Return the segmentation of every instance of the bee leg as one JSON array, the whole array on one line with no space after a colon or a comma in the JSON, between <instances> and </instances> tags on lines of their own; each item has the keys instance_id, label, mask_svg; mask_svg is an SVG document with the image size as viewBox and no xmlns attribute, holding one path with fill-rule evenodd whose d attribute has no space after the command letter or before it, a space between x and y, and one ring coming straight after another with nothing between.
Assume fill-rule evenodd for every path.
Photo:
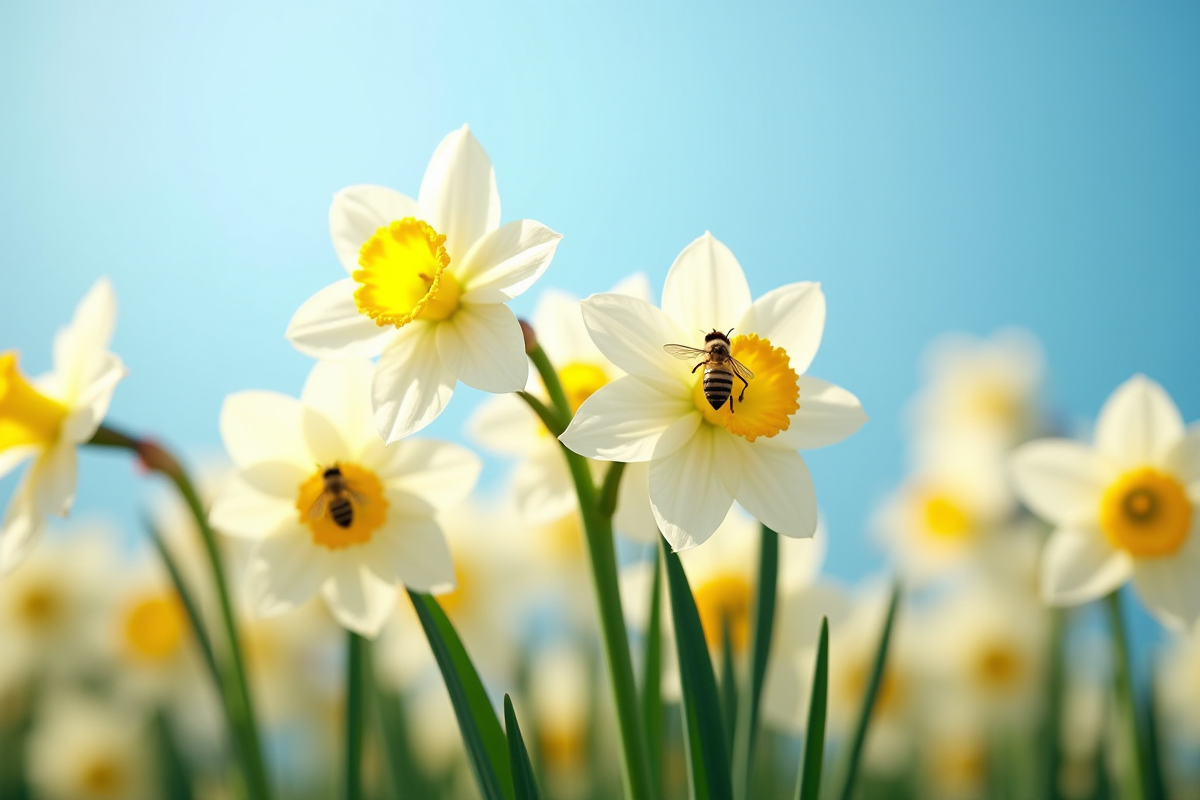
<instances>
[{"instance_id":1,"label":"bee leg","mask_svg":"<svg viewBox=\"0 0 1200 800\"><path fill-rule=\"evenodd\" d=\"M695 365L691 371L692 374L694 374L696 370L705 365L705 361L701 361Z\"/></svg>"},{"instance_id":2,"label":"bee leg","mask_svg":"<svg viewBox=\"0 0 1200 800\"><path fill-rule=\"evenodd\" d=\"M729 396L728 402L730 410L731 413L735 413L733 399L732 395Z\"/></svg>"},{"instance_id":3,"label":"bee leg","mask_svg":"<svg viewBox=\"0 0 1200 800\"><path fill-rule=\"evenodd\" d=\"M738 398L738 402L742 402L744 399L744 395L745 391L748 387L748 383L742 376L735 373L739 380L741 380L743 384L743 388L739 394Z\"/></svg>"}]
</instances>

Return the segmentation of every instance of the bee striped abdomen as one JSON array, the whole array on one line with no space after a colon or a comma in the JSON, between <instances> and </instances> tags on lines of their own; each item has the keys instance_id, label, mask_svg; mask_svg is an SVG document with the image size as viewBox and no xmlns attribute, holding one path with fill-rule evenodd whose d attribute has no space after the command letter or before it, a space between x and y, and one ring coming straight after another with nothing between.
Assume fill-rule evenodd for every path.
<instances>
[{"instance_id":1,"label":"bee striped abdomen","mask_svg":"<svg viewBox=\"0 0 1200 800\"><path fill-rule=\"evenodd\" d=\"M703 379L703 389L705 397L714 410L719 410L724 403L728 401L731 395L733 386L733 373L729 368L723 365L709 365L705 367Z\"/></svg>"},{"instance_id":2,"label":"bee striped abdomen","mask_svg":"<svg viewBox=\"0 0 1200 800\"><path fill-rule=\"evenodd\" d=\"M349 528L353 521L353 507L351 501L345 497L335 497L329 500L328 507L328 511L335 524L343 528Z\"/></svg>"}]
</instances>

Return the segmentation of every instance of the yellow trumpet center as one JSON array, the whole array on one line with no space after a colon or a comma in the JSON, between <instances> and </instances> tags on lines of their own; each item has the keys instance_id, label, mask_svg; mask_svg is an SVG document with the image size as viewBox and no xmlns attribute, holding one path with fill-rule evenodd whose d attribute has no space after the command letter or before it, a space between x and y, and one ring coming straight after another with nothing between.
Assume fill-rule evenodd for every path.
<instances>
[{"instance_id":1,"label":"yellow trumpet center","mask_svg":"<svg viewBox=\"0 0 1200 800\"><path fill-rule=\"evenodd\" d=\"M461 554L456 554L453 561L455 577L455 586L452 591L437 595L437 599L442 608L452 621L473 603L477 601L477 596L479 592L478 579L478 566L470 561L470 557L465 557Z\"/></svg>"},{"instance_id":2,"label":"yellow trumpet center","mask_svg":"<svg viewBox=\"0 0 1200 800\"><path fill-rule=\"evenodd\" d=\"M1193 507L1182 485L1172 476L1150 467L1143 467L1126 472L1107 488L1101 499L1100 524L1109 541L1116 547L1136 557L1160 557L1174 554L1186 541L1192 526Z\"/></svg>"},{"instance_id":3,"label":"yellow trumpet center","mask_svg":"<svg viewBox=\"0 0 1200 800\"><path fill-rule=\"evenodd\" d=\"M19 371L17 354L11 351L0 354L0 452L16 447L31 445L48 446L57 440L68 411L64 405L42 394L29 383Z\"/></svg>"},{"instance_id":4,"label":"yellow trumpet center","mask_svg":"<svg viewBox=\"0 0 1200 800\"><path fill-rule=\"evenodd\" d=\"M64 611L64 599L54 585L47 583L37 583L27 587L17 600L17 618L31 629L41 629L53 626L60 618Z\"/></svg>"},{"instance_id":5,"label":"yellow trumpet center","mask_svg":"<svg viewBox=\"0 0 1200 800\"><path fill-rule=\"evenodd\" d=\"M800 409L798 375L790 366L789 357L783 348L772 346L769 340L750 334L733 337L730 354L754 374L747 388L736 375L733 379L732 406L728 401L715 411L705 396L703 384L704 366L697 370L693 394L694 403L709 423L721 427L752 442L760 436L771 437L789 428L791 415Z\"/></svg>"},{"instance_id":6,"label":"yellow trumpet center","mask_svg":"<svg viewBox=\"0 0 1200 800\"><path fill-rule=\"evenodd\" d=\"M591 363L583 362L572 362L563 367L559 374L560 380L570 408L573 413L594 393L609 382L608 374L599 366Z\"/></svg>"},{"instance_id":7,"label":"yellow trumpet center","mask_svg":"<svg viewBox=\"0 0 1200 800\"><path fill-rule=\"evenodd\" d=\"M977 652L974 661L974 676L980 685L987 689L998 691L1004 691L1013 687L1024 674L1024 661L1020 654L1008 643L999 641L987 644Z\"/></svg>"},{"instance_id":8,"label":"yellow trumpet center","mask_svg":"<svg viewBox=\"0 0 1200 800\"><path fill-rule=\"evenodd\" d=\"M723 628L728 627L732 649L737 653L744 652L748 642L750 622L750 608L752 597L752 587L746 579L738 575L720 575L699 584L694 591L694 597L707 643L712 650L723 647Z\"/></svg>"},{"instance_id":9,"label":"yellow trumpet center","mask_svg":"<svg viewBox=\"0 0 1200 800\"><path fill-rule=\"evenodd\" d=\"M117 798L124 794L126 779L121 765L100 756L85 763L80 773L80 781L81 787L84 791L83 796L90 797L104 798L108 797Z\"/></svg>"},{"instance_id":10,"label":"yellow trumpet center","mask_svg":"<svg viewBox=\"0 0 1200 800\"><path fill-rule=\"evenodd\" d=\"M300 486L295 506L298 510L301 523L309 527L314 543L332 550L337 550L369 542L373 533L386 522L388 504L381 481L373 472L353 464L338 463L345 485L345 491L331 492L324 477L325 469L321 467ZM347 525L339 524L335 517L346 520L344 503L349 503L349 520Z\"/></svg>"},{"instance_id":11,"label":"yellow trumpet center","mask_svg":"<svg viewBox=\"0 0 1200 800\"><path fill-rule=\"evenodd\" d=\"M182 604L176 596L155 596L144 597L132 604L127 613L124 622L125 640L133 654L148 661L161 661L176 653L185 639L187 622Z\"/></svg>"},{"instance_id":12,"label":"yellow trumpet center","mask_svg":"<svg viewBox=\"0 0 1200 800\"><path fill-rule=\"evenodd\" d=\"M960 500L949 494L933 492L925 496L919 505L922 525L934 538L946 541L967 539L974 530L974 521L970 512Z\"/></svg>"},{"instance_id":13,"label":"yellow trumpet center","mask_svg":"<svg viewBox=\"0 0 1200 800\"><path fill-rule=\"evenodd\" d=\"M355 301L360 312L370 317L380 326L392 325L398 328L416 319L441 320L448 318L457 310L461 290L453 275L446 270L451 260L444 246L445 238L424 221L409 217L378 229L360 249L359 264L361 268L351 275L360 285L355 292Z\"/></svg>"}]
</instances>

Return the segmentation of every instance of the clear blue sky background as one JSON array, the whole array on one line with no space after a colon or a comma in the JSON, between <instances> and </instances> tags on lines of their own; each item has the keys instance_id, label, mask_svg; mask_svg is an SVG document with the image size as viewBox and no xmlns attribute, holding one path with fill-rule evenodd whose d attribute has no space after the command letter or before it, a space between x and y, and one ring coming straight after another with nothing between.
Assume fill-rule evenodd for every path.
<instances>
[{"instance_id":1,"label":"clear blue sky background","mask_svg":"<svg viewBox=\"0 0 1200 800\"><path fill-rule=\"evenodd\" d=\"M1092 417L1112 388L1138 370L1163 382L1190 420L1200 417L1200 9L1196 3L856 4L748 9L726 5L479 5L40 3L0 5L0 349L18 347L31 370L49 366L51 337L97 275L112 277L122 306L115 346L132 370L113 402L111 419L137 430L157 433L196 456L220 450L216 417L225 394L250 387L297 393L310 364L282 336L298 304L341 274L327 235L327 209L333 192L351 183L380 183L414 195L431 150L445 133L468 121L496 163L505 219L536 218L566 235L544 283L585 296L636 270L648 272L657 292L677 251L707 228L732 247L756 295L787 281L822 280L830 306L824 344L811 372L857 392L873 419L858 436L809 458L831 534L830 571L848 578L880 564L864 533L869 510L904 474L903 407L918 385L918 354L940 332L1026 325L1046 344L1052 398L1070 417ZM78 510L133 522L144 494L125 459L92 454L84 461ZM428 434L455 438L480 395L462 390ZM529 313L537 291L514 304Z\"/></svg>"}]
</instances>

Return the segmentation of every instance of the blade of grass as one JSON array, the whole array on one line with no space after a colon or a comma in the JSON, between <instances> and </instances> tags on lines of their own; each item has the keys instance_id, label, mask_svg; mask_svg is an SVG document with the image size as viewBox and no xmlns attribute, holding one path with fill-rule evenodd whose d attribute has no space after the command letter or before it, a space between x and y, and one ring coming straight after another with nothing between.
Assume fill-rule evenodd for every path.
<instances>
[{"instance_id":1,"label":"blade of grass","mask_svg":"<svg viewBox=\"0 0 1200 800\"><path fill-rule=\"evenodd\" d=\"M363 795L362 784L362 761L364 730L363 714L365 710L363 676L368 650L368 640L353 631L347 631L345 715L344 797L348 800L361 800Z\"/></svg>"},{"instance_id":2,"label":"blade of grass","mask_svg":"<svg viewBox=\"0 0 1200 800\"><path fill-rule=\"evenodd\" d=\"M1054 608L1047 611L1050 620L1047 646L1049 654L1046 667L1046 708L1043 723L1041 748L1044 754L1043 792L1046 800L1060 800L1059 775L1061 768L1061 739L1062 719L1065 697L1064 646L1067 620L1065 608Z\"/></svg>"},{"instance_id":3,"label":"blade of grass","mask_svg":"<svg viewBox=\"0 0 1200 800\"><path fill-rule=\"evenodd\" d=\"M1149 800L1166 800L1167 793L1160 747L1158 709L1158 687L1156 679L1156 665L1152 663L1149 673L1149 689L1141 716L1144 735L1143 750L1146 754L1147 782Z\"/></svg>"},{"instance_id":4,"label":"blade of grass","mask_svg":"<svg viewBox=\"0 0 1200 800\"><path fill-rule=\"evenodd\" d=\"M734 785L741 798L747 798L753 776L755 747L758 735L761 694L767 667L775 617L779 538L776 532L764 525L760 529L760 541L757 590L755 600L752 634L748 692L737 723L733 761L734 769Z\"/></svg>"},{"instance_id":5,"label":"blade of grass","mask_svg":"<svg viewBox=\"0 0 1200 800\"><path fill-rule=\"evenodd\" d=\"M1128 759L1128 763L1123 778L1123 796L1131 800L1146 800L1146 780L1145 759L1138 727L1138 715L1131 671L1132 666L1129 653L1118 589L1107 596L1105 604L1109 616L1118 708L1118 722Z\"/></svg>"},{"instance_id":6,"label":"blade of grass","mask_svg":"<svg viewBox=\"0 0 1200 800\"><path fill-rule=\"evenodd\" d=\"M513 787L516 800L541 800L529 756L519 726L510 696L506 693L504 699L505 730L507 735L508 752L513 779Z\"/></svg>"},{"instance_id":7,"label":"blade of grass","mask_svg":"<svg viewBox=\"0 0 1200 800\"><path fill-rule=\"evenodd\" d=\"M900 588L898 584L893 586L886 616L863 700L855 726L846 746L846 753L841 772L841 786L835 796L843 800L850 800L858 777L859 765L871 718L883 676L894 622L900 598Z\"/></svg>"},{"instance_id":8,"label":"blade of grass","mask_svg":"<svg viewBox=\"0 0 1200 800\"><path fill-rule=\"evenodd\" d=\"M402 699L399 694L384 688L378 680L373 680L370 694L377 714L384 749L387 772L396 800L405 800L432 796L432 790L420 769L413 751L403 713Z\"/></svg>"},{"instance_id":9,"label":"blade of grass","mask_svg":"<svg viewBox=\"0 0 1200 800\"><path fill-rule=\"evenodd\" d=\"M670 593L683 695L683 704L694 799L699 800L733 800L729 759L719 695L704 633L689 584L678 555L667 551L665 541L662 545L667 567L668 588Z\"/></svg>"},{"instance_id":10,"label":"blade of grass","mask_svg":"<svg viewBox=\"0 0 1200 800\"><path fill-rule=\"evenodd\" d=\"M722 672L719 687L721 695L722 716L724 721L726 742L731 748L735 740L738 718L738 685L729 620L724 614L721 620L721 636L722 646L721 650ZM732 764L733 753L731 749L728 755Z\"/></svg>"},{"instance_id":11,"label":"blade of grass","mask_svg":"<svg viewBox=\"0 0 1200 800\"><path fill-rule=\"evenodd\" d=\"M813 677L801 769L795 795L796 800L819 800L824 758L824 746L827 703L828 667L828 620L823 617L821 627Z\"/></svg>"},{"instance_id":12,"label":"blade of grass","mask_svg":"<svg viewBox=\"0 0 1200 800\"><path fill-rule=\"evenodd\" d=\"M662 666L662 634L661 625L662 591L662 562L656 547L649 622L646 635L641 702L643 719L645 726L649 765L653 790L660 795L663 790L662 767L664 733L663 708L661 692Z\"/></svg>"},{"instance_id":13,"label":"blade of grass","mask_svg":"<svg viewBox=\"0 0 1200 800\"><path fill-rule=\"evenodd\" d=\"M507 741L483 684L456 632L434 597L409 591L409 595L440 669L457 718L472 771L484 800L514 800Z\"/></svg>"},{"instance_id":14,"label":"blade of grass","mask_svg":"<svg viewBox=\"0 0 1200 800\"><path fill-rule=\"evenodd\" d=\"M163 797L173 800L190 800L194 797L193 784L188 764L179 749L177 740L164 712L160 709L155 713L153 723L158 750Z\"/></svg>"}]
</instances>

